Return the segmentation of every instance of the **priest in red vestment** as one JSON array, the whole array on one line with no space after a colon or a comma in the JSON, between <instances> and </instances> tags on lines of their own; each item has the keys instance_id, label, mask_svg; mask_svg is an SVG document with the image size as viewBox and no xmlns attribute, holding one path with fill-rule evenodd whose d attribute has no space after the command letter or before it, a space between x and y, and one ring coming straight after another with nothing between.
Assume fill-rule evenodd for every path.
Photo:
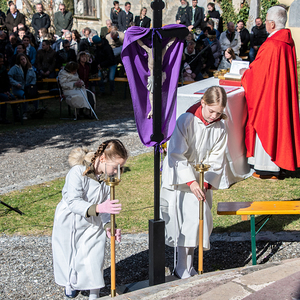
<instances>
[{"instance_id":1,"label":"priest in red vestment","mask_svg":"<svg viewBox=\"0 0 300 300\"><path fill-rule=\"evenodd\" d=\"M273 6L268 11L266 18L266 28L270 35L260 48L255 60L250 64L250 68L245 72L242 78L242 84L245 90L245 96L247 101L248 111L248 119L245 131L245 140L247 151L248 163L253 166L255 172L252 176L262 179L277 179L283 170L289 170L293 171L300 166L300 132L298 92L297 65L294 42L289 29L285 29L285 25L287 18L286 10L282 7L278 6Z\"/></svg>"}]
</instances>

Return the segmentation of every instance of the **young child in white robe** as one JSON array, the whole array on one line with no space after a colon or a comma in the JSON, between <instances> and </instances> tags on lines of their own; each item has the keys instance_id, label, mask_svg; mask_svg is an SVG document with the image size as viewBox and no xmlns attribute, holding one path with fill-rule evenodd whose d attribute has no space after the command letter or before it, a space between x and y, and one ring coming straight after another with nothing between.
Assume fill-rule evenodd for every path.
<instances>
[{"instance_id":1,"label":"young child in white robe","mask_svg":"<svg viewBox=\"0 0 300 300\"><path fill-rule=\"evenodd\" d=\"M173 247L177 247L178 255L175 273L179 278L186 278L198 274L193 267L194 248L198 246L199 214L199 201L204 201L204 211L203 246L204 250L209 250L210 246L209 239L213 226L211 210L212 206L212 189L218 189L224 166L224 159L227 140L227 135L224 124L221 120L227 118L223 112L227 102L227 96L225 90L221 87L217 86L213 86L206 91L201 101L193 106L185 113L178 118L175 129L168 144L166 157L163 164L161 195L160 203L161 207L161 216L165 223L165 236L167 245ZM204 181L205 191L201 190L199 184L199 173L194 169L194 165L202 162L211 166L204 176Z\"/></svg>"},{"instance_id":2,"label":"young child in white robe","mask_svg":"<svg viewBox=\"0 0 300 300\"><path fill-rule=\"evenodd\" d=\"M84 148L77 148L71 151L69 158L69 163L71 168L67 175L64 187L62 191L62 199L58 205L55 214L52 238L53 264L54 270L55 282L60 285L65 287L65 295L69 298L75 298L78 294L80 290L90 290L89 300L98 298L100 288L105 286L103 275L104 256L105 252L106 235L110 238L110 214L118 214L121 210L121 205L118 200L109 200L110 189L104 181L105 163L111 164L113 168L119 164L121 168L126 162L128 155L124 145L118 140L108 140L100 145L96 152L90 152ZM115 234L117 242L121 240L121 234L120 229L117 229Z\"/></svg>"}]
</instances>

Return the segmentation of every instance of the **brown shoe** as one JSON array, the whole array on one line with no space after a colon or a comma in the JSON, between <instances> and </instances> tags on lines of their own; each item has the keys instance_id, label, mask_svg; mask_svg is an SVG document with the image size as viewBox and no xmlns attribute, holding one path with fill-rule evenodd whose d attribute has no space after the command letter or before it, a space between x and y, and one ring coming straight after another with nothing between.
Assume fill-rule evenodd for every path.
<instances>
[{"instance_id":1,"label":"brown shoe","mask_svg":"<svg viewBox=\"0 0 300 300\"><path fill-rule=\"evenodd\" d=\"M278 180L278 176L270 175L260 175L255 172L252 175L252 177L256 179L269 180L275 181Z\"/></svg>"},{"instance_id":2,"label":"brown shoe","mask_svg":"<svg viewBox=\"0 0 300 300\"><path fill-rule=\"evenodd\" d=\"M257 179L261 179L260 175L258 175L255 171L252 175L253 178Z\"/></svg>"}]
</instances>

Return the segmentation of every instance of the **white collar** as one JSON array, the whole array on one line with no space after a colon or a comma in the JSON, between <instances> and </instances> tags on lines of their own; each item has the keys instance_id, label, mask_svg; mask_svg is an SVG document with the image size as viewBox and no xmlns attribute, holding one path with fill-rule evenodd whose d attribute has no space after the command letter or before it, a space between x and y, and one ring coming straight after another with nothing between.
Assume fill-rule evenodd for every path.
<instances>
[{"instance_id":1,"label":"white collar","mask_svg":"<svg viewBox=\"0 0 300 300\"><path fill-rule=\"evenodd\" d=\"M268 38L275 34L275 33L279 31L280 30L277 30L273 31L273 32L269 34Z\"/></svg>"}]
</instances>

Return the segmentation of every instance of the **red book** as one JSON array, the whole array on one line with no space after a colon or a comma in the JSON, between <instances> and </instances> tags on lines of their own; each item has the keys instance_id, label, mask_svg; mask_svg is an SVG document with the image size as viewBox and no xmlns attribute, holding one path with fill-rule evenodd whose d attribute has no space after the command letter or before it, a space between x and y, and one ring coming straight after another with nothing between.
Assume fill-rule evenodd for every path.
<instances>
[{"instance_id":1,"label":"red book","mask_svg":"<svg viewBox=\"0 0 300 300\"><path fill-rule=\"evenodd\" d=\"M220 79L219 81L219 85L234 86L240 86L238 87L242 86L241 81L232 80Z\"/></svg>"}]
</instances>

